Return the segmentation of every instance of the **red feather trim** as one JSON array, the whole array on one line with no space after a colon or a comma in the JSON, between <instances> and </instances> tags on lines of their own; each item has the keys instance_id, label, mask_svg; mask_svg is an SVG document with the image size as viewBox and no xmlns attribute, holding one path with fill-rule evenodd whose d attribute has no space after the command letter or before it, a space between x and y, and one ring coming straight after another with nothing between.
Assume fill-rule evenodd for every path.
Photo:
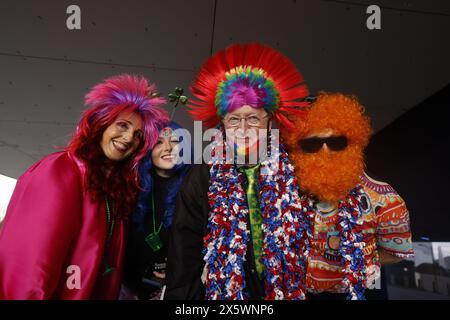
<instances>
[{"instance_id":1,"label":"red feather trim","mask_svg":"<svg viewBox=\"0 0 450 320\"><path fill-rule=\"evenodd\" d=\"M304 113L304 110L299 110L298 107L304 107L310 103L295 100L302 99L308 96L309 92L307 87L304 83L303 77L292 62L292 61L278 51L268 46L256 43L249 44L235 44L225 49L218 52L207 60L203 65L197 75L192 85L191 90L196 100L191 100L188 106L188 112L194 119L203 121L208 128L217 125L220 121L215 103L217 88L220 82L226 79L225 75L230 69L241 66L250 66L263 69L270 78L274 81L276 89L279 91L280 101L279 109L275 111L275 117L281 124L289 128L295 128L285 115Z\"/></svg>"}]
</instances>

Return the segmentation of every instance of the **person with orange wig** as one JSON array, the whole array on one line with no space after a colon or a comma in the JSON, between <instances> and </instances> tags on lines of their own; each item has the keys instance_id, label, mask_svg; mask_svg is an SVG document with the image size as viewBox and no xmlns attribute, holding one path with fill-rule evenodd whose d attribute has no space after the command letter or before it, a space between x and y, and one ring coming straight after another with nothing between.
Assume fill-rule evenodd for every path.
<instances>
[{"instance_id":1,"label":"person with orange wig","mask_svg":"<svg viewBox=\"0 0 450 320\"><path fill-rule=\"evenodd\" d=\"M364 109L356 97L337 93L326 93L322 92L311 106L306 117L293 120L296 128L294 132L281 131L281 136L288 149L290 158L295 167L295 174L298 178L302 195L302 210L309 219L309 248L306 282L309 297L316 298L322 293L335 298L364 299L365 288L373 288L375 280L378 276L381 264L397 262L413 255L408 211L403 200L389 184L375 180L366 174L364 160L364 150L372 133L369 118L364 115Z\"/></svg>"},{"instance_id":2,"label":"person with orange wig","mask_svg":"<svg viewBox=\"0 0 450 320\"><path fill-rule=\"evenodd\" d=\"M0 232L0 300L87 299L118 299L123 270L123 263L129 216L134 211L140 188L139 171L142 161L158 140L159 131L169 120L166 112L161 108L167 101L157 96L156 87L141 76L119 75L107 79L93 87L86 96L87 109L83 114L72 139L64 150L50 154L36 163L19 178L7 210L3 226Z\"/></svg>"}]
</instances>

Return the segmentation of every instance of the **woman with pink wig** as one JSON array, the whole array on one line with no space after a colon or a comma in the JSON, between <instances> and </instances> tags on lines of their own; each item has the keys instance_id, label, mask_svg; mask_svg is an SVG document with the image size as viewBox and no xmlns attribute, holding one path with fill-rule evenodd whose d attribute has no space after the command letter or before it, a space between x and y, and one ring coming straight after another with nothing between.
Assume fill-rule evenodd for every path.
<instances>
[{"instance_id":1,"label":"woman with pink wig","mask_svg":"<svg viewBox=\"0 0 450 320\"><path fill-rule=\"evenodd\" d=\"M168 123L168 116L161 106L167 101L158 97L155 86L142 77L127 75L121 75L109 78L94 87L86 96L86 103L89 107L83 114L73 138L65 150L48 155L28 169L19 179L10 202L0 234L0 299L117 299L119 292L122 275L126 233L129 214L134 211L140 187L138 169L140 162L158 140L158 132Z\"/></svg>"}]
</instances>

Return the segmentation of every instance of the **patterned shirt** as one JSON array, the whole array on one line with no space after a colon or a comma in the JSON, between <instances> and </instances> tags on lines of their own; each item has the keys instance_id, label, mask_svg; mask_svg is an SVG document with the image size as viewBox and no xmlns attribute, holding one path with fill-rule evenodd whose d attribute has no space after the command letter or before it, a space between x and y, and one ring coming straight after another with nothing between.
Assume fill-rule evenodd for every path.
<instances>
[{"instance_id":1,"label":"patterned shirt","mask_svg":"<svg viewBox=\"0 0 450 320\"><path fill-rule=\"evenodd\" d=\"M380 266L377 248L382 248L392 255L403 258L409 257L413 255L409 218L409 213L403 200L389 184L383 182L375 181L364 173L361 177L362 190L364 194L359 205L363 222L362 226L365 245L364 250L364 257L366 266L375 265ZM324 292L343 293L345 289L342 284L343 276L341 258L338 254L340 242L339 232L335 229L339 219L337 207L325 202L315 203L316 212L313 227L313 234L307 272L307 283L308 291L315 293Z\"/></svg>"}]
</instances>

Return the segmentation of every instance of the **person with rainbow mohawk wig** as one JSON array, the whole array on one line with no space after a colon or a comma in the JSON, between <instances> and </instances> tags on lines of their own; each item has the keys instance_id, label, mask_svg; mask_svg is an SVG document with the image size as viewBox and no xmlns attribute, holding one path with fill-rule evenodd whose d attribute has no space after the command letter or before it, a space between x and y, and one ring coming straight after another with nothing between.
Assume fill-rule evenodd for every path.
<instances>
[{"instance_id":1,"label":"person with rainbow mohawk wig","mask_svg":"<svg viewBox=\"0 0 450 320\"><path fill-rule=\"evenodd\" d=\"M290 117L304 115L308 90L301 75L292 62L279 52L266 45L251 43L242 45L234 44L210 57L201 68L191 88L194 98L188 105L188 110L195 120L200 120L208 128L216 127L216 134L211 145L212 159L191 168L179 193L169 244L165 299L210 299L231 300L254 299L305 299L304 279L305 275L304 255L298 253L305 247L304 220L300 209L299 188L286 152L272 132L272 120L277 121L282 127L293 128ZM236 161L238 156L243 156L243 162ZM224 152L228 158L224 162Z\"/></svg>"},{"instance_id":2,"label":"person with rainbow mohawk wig","mask_svg":"<svg viewBox=\"0 0 450 320\"><path fill-rule=\"evenodd\" d=\"M128 216L134 211L140 187L139 170L141 161L158 140L158 131L168 123L168 114L161 108L167 101L158 97L155 86L142 77L126 74L109 78L93 87L86 97L87 110L83 114L73 137L67 147L62 151L51 154L36 163L19 178L8 208L4 224L0 232L0 299L117 299L121 283Z\"/></svg>"}]
</instances>

